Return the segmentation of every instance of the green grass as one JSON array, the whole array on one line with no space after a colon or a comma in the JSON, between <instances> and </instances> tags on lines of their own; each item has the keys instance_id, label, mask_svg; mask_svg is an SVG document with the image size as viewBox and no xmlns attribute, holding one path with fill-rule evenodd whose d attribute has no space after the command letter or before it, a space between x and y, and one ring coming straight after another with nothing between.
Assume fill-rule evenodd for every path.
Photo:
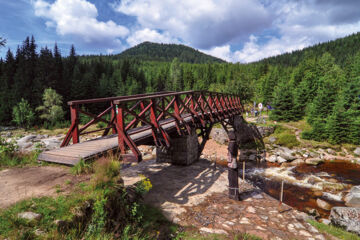
<instances>
[{"instance_id":1,"label":"green grass","mask_svg":"<svg viewBox=\"0 0 360 240\"><path fill-rule=\"evenodd\" d=\"M40 165L37 161L38 153L36 152L33 152L29 153L1 153L0 156L0 170L5 168L14 167L22 167L28 165L34 166L35 165Z\"/></svg>"},{"instance_id":2,"label":"green grass","mask_svg":"<svg viewBox=\"0 0 360 240\"><path fill-rule=\"evenodd\" d=\"M283 146L290 148L292 148L300 145L300 142L296 139L295 132L292 130L287 128L280 125L278 125L275 130L275 131L271 136L275 137L276 139L275 144Z\"/></svg>"},{"instance_id":3,"label":"green grass","mask_svg":"<svg viewBox=\"0 0 360 240\"><path fill-rule=\"evenodd\" d=\"M91 163L84 162L86 161L82 159L80 159L80 161L70 169L70 172L75 175L78 175L85 174L93 172L93 168Z\"/></svg>"},{"instance_id":4,"label":"green grass","mask_svg":"<svg viewBox=\"0 0 360 240\"><path fill-rule=\"evenodd\" d=\"M325 225L327 224L320 223L314 220L309 220L309 223L313 226L317 228L321 233L327 233L336 237L340 239L347 240L360 240L360 237L357 235L346 231L341 228L330 225Z\"/></svg>"}]
</instances>

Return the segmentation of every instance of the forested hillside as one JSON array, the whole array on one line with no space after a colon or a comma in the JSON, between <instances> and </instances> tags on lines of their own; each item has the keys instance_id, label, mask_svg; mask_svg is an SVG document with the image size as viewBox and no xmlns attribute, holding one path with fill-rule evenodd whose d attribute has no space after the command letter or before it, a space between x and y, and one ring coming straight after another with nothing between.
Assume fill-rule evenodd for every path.
<instances>
[{"instance_id":1,"label":"forested hillside","mask_svg":"<svg viewBox=\"0 0 360 240\"><path fill-rule=\"evenodd\" d=\"M58 101L68 115L66 102L70 100L103 97L169 90L204 90L219 91L239 94L243 98L243 103L255 101L270 104L274 109L271 114L272 119L280 121L294 121L306 118L313 129L304 133L304 137L319 140L327 140L334 143L351 143L360 144L360 70L359 33L354 35L328 43L321 44L304 50L267 59L256 63L246 64L216 63L190 63L181 58L182 54L180 50L183 46L176 45L144 43L123 53L124 54L140 56L144 54L143 59L136 57L102 56L82 57L76 56L75 47L71 47L69 56L64 58L55 44L53 49L46 48L38 49L34 38L27 38L15 52L7 51L6 58L0 61L0 124L6 125L18 123L14 118L21 108L19 104L22 98L27 102L34 116L30 125L49 124L46 119L37 117L41 114L36 109L43 104L43 92L50 87L59 94L62 101ZM149 61L154 56L157 61ZM66 115L60 119L70 119ZM156 50L159 45L163 50Z\"/></svg>"},{"instance_id":2,"label":"forested hillside","mask_svg":"<svg viewBox=\"0 0 360 240\"><path fill-rule=\"evenodd\" d=\"M225 61L221 59L205 54L197 50L187 46L179 44L162 44L147 42L143 42L116 55L108 56L109 59L116 60L130 59L134 60L149 61L162 61L166 62L171 61L176 57L180 62L193 63L225 63ZM89 56L88 58L95 57L93 56Z\"/></svg>"}]
</instances>

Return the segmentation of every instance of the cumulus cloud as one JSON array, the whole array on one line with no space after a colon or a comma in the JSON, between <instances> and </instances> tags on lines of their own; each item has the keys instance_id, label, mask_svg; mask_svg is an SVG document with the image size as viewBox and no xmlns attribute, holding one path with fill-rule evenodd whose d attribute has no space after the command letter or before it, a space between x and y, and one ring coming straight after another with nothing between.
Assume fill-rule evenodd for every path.
<instances>
[{"instance_id":1,"label":"cumulus cloud","mask_svg":"<svg viewBox=\"0 0 360 240\"><path fill-rule=\"evenodd\" d=\"M161 43L176 43L180 42L176 39L170 36L170 34L166 32L162 34L155 30L152 30L148 28L144 28L146 29L139 30L132 33L127 39L127 43L131 46L133 46L143 42L146 41Z\"/></svg>"},{"instance_id":2,"label":"cumulus cloud","mask_svg":"<svg viewBox=\"0 0 360 240\"><path fill-rule=\"evenodd\" d=\"M346 12L354 1L325 1L321 0L311 1L300 1L290 0L273 3L268 6L269 9L273 9L277 16L272 29L276 32L276 35L267 36L268 40L259 42L259 37L251 36L248 41L244 44L243 48L230 54L234 62L250 62L260 60L260 59L300 49L322 42L331 40L351 34L360 30L359 13L352 15L352 11L347 11L352 16L345 21L344 18L338 18L339 8ZM355 4L359 5L360 2ZM352 21L347 20L352 19Z\"/></svg>"},{"instance_id":3,"label":"cumulus cloud","mask_svg":"<svg viewBox=\"0 0 360 240\"><path fill-rule=\"evenodd\" d=\"M219 58L229 62L233 62L234 60L234 55L230 48L230 45L227 44L227 45L216 47L214 47L208 50L202 50L202 52Z\"/></svg>"},{"instance_id":4,"label":"cumulus cloud","mask_svg":"<svg viewBox=\"0 0 360 240\"><path fill-rule=\"evenodd\" d=\"M36 16L46 18L46 27L55 27L58 34L63 36L68 35L81 39L85 44L97 45L105 47L117 47L121 46L121 40L119 39L128 35L129 31L126 27L119 25L112 21L105 22L97 20L98 12L95 5L85 0L57 0L53 3L49 3L43 0L36 0L33 4Z\"/></svg>"},{"instance_id":5,"label":"cumulus cloud","mask_svg":"<svg viewBox=\"0 0 360 240\"><path fill-rule=\"evenodd\" d=\"M155 1L147 0L123 0L114 6L115 10L124 14L136 17L139 25L144 28L155 29L159 29L179 38L184 42L198 48L207 49L216 46L220 46L235 40L247 38L251 34L270 26L272 21L272 16L262 4L257 0L197 0L199 1L187 0L178 1L170 0L159 0Z\"/></svg>"}]
</instances>

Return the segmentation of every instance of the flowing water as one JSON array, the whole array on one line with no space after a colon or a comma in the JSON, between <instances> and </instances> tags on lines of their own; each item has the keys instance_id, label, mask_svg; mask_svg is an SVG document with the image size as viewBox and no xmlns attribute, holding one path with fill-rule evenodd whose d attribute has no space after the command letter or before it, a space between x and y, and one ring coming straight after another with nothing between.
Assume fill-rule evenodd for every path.
<instances>
[{"instance_id":1,"label":"flowing water","mask_svg":"<svg viewBox=\"0 0 360 240\"><path fill-rule=\"evenodd\" d=\"M343 198L353 185L360 185L360 165L342 161L333 161L331 162L326 162L317 166L303 164L298 166L288 167L281 167L275 164L263 163L261 164L247 163L246 178L252 182L264 191L273 197L279 200L281 184L281 181L284 181L284 193L283 202L299 210L306 212L311 209L316 209L322 217L327 217L330 212L319 207L316 201L318 197L324 200L333 206L344 206Z\"/></svg>"}]
</instances>

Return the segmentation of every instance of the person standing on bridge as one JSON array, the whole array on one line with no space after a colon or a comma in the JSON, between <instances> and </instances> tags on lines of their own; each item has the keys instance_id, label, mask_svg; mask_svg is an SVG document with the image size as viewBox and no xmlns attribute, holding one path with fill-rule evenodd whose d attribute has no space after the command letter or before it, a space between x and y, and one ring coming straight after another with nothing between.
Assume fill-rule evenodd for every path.
<instances>
[{"instance_id":1,"label":"person standing on bridge","mask_svg":"<svg viewBox=\"0 0 360 240\"><path fill-rule=\"evenodd\" d=\"M239 195L238 174L237 158L238 152L238 146L236 140L236 136L234 131L229 131L228 135L229 139L228 152L228 171L229 191L229 198L233 199L234 200L239 200Z\"/></svg>"}]
</instances>

